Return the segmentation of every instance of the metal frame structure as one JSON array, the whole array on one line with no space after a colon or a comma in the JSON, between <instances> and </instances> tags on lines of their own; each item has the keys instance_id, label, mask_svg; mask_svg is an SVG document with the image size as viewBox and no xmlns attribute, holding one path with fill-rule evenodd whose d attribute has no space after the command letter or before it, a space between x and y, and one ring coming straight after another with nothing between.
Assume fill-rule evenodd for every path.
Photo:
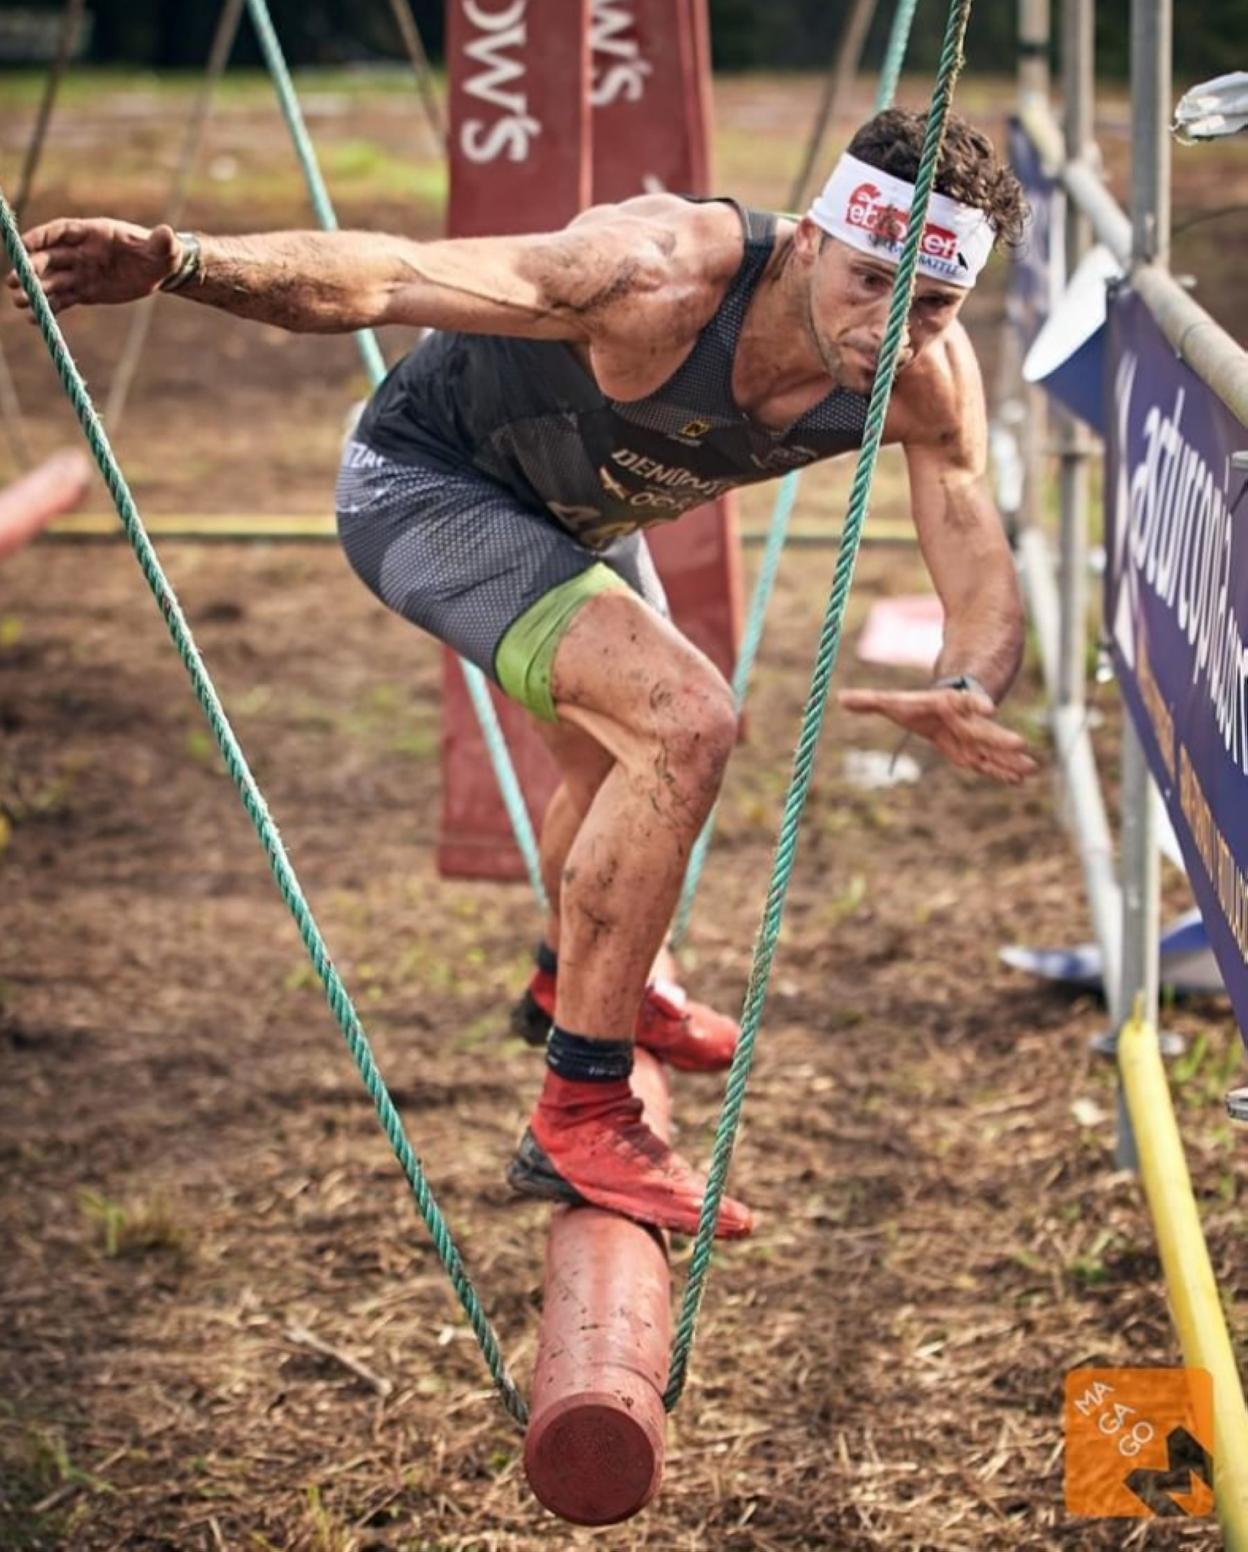
<instances>
[{"instance_id":1,"label":"metal frame structure","mask_svg":"<svg viewBox=\"0 0 1248 1552\"><path fill-rule=\"evenodd\" d=\"M1088 459L1093 447L1086 433L1064 414L1058 427L1060 517L1057 562L1037 518L1042 471L1038 432L1044 413L1038 390L1013 386L1013 419L1023 424L1020 453L1025 474L1018 533L1020 566L1052 705L1052 727L1068 820L1080 858L1094 934L1101 952L1112 1032L1104 1048L1113 1054L1119 1030L1134 1013L1155 1026L1158 1002L1159 890L1156 795L1133 725L1123 720L1120 874L1093 756L1083 689L1086 640ZM1170 79L1173 0L1133 0L1131 16L1132 174L1130 216L1119 207L1100 176L1098 152L1092 138L1094 0L1061 0L1062 119L1050 108L1048 55L1051 26L1049 0L1020 0L1019 120L1026 135L1066 194L1066 257L1069 271L1095 239L1111 250L1175 351L1242 422L1248 423L1248 355L1175 280L1168 268L1170 224ZM1121 1167L1136 1168L1135 1142L1120 1088L1117 1158Z\"/></svg>"},{"instance_id":2,"label":"metal frame structure","mask_svg":"<svg viewBox=\"0 0 1248 1552\"><path fill-rule=\"evenodd\" d=\"M1067 818L1080 856L1094 932L1101 952L1112 1029L1099 1048L1116 1057L1119 1077L1116 1156L1119 1166L1140 1172L1153 1218L1184 1360L1215 1373L1214 1496L1228 1546L1248 1549L1248 1416L1200 1225L1162 1065L1157 1033L1159 936L1158 798L1133 721L1124 715L1122 741L1120 879L1092 752L1083 685L1086 641L1088 457L1087 435L1065 416L1058 425L1060 523L1057 562L1039 520L1042 467L1037 427L1044 425L1040 395L1014 377L1007 404L996 409L1000 435L1019 425L1018 453L1025 475L1017 513L1020 569L1040 647ZM1248 427L1248 355L1179 285L1169 271L1172 0L1131 0L1132 175L1130 216L1118 206L1101 179L1092 133L1094 0L1060 0L1064 107L1060 122L1049 105L1050 0L1020 0L1019 120L1025 133L1066 196L1066 260L1071 270L1095 238L1111 251L1175 352L1238 419ZM1240 1096L1248 1120L1248 1089L1227 1098L1233 1116Z\"/></svg>"}]
</instances>

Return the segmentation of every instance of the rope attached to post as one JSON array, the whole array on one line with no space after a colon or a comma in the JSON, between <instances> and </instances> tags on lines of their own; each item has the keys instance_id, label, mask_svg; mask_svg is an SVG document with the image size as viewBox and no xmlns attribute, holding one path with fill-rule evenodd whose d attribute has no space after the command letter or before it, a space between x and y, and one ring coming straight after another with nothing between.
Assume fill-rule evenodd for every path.
<instances>
[{"instance_id":1,"label":"rope attached to post","mask_svg":"<svg viewBox=\"0 0 1248 1552\"><path fill-rule=\"evenodd\" d=\"M164 214L165 223L173 227L181 224L216 88L232 51L241 19L243 0L223 0L201 84L188 119ZM132 313L126 339L111 380L103 414L103 422L111 435L117 435L134 377L143 354L158 297L153 294L137 304Z\"/></svg>"},{"instance_id":2,"label":"rope attached to post","mask_svg":"<svg viewBox=\"0 0 1248 1552\"><path fill-rule=\"evenodd\" d=\"M56 50L45 81L31 136L26 149L19 174L14 206L19 224L24 216L34 185L59 91L82 24L86 0L66 0L58 33ZM15 461L19 469L27 469L32 462L22 406L7 357L0 344L0 418Z\"/></svg>"},{"instance_id":3,"label":"rope attached to post","mask_svg":"<svg viewBox=\"0 0 1248 1552\"><path fill-rule=\"evenodd\" d=\"M962 48L972 0L952 0L902 252L899 262L836 565L802 720L742 1015L740 1040L728 1077L725 1098L717 1126L708 1181L673 1344L665 1406L674 1409L684 1389L699 1310L712 1257L715 1229L742 1109L793 866L801 818L807 798L832 675L838 656L846 607L913 288L918 250L956 80L963 62Z\"/></svg>"},{"instance_id":4,"label":"rope attached to post","mask_svg":"<svg viewBox=\"0 0 1248 1552\"><path fill-rule=\"evenodd\" d=\"M734 702L739 713L744 709L754 664L757 655L799 485L799 473L792 470L781 482L773 509L764 550L752 594L732 679ZM715 829L718 813L718 801L705 821L691 852L670 935L670 946L677 951L687 935L694 902Z\"/></svg>"},{"instance_id":5,"label":"rope attached to post","mask_svg":"<svg viewBox=\"0 0 1248 1552\"><path fill-rule=\"evenodd\" d=\"M435 151L439 154L445 154L447 147L447 132L445 122L437 95L428 58L410 0L390 0L391 10L414 74L416 86Z\"/></svg>"},{"instance_id":6,"label":"rope attached to post","mask_svg":"<svg viewBox=\"0 0 1248 1552\"><path fill-rule=\"evenodd\" d=\"M160 610L229 773L262 846L281 895L291 913L333 1013L410 1188L442 1264L472 1328L507 1412L523 1427L528 1410L506 1368L494 1330L485 1313L378 1068L362 1024L330 956L268 808L225 713L173 589L165 575L91 399L32 268L11 209L0 190L0 225L5 249L31 304L32 312L137 559Z\"/></svg>"},{"instance_id":7,"label":"rope attached to post","mask_svg":"<svg viewBox=\"0 0 1248 1552\"><path fill-rule=\"evenodd\" d=\"M811 174L821 151L828 125L838 116L852 86L874 15L876 0L853 0L853 6L844 24L835 62L824 89L802 162L790 193L788 204L789 210L797 210L804 201Z\"/></svg>"},{"instance_id":8,"label":"rope attached to post","mask_svg":"<svg viewBox=\"0 0 1248 1552\"><path fill-rule=\"evenodd\" d=\"M19 223L24 219L35 181L57 97L82 25L85 11L85 0L66 0L58 35L56 52L50 67L37 113L36 120L19 175L18 184L14 199L14 212Z\"/></svg>"},{"instance_id":9,"label":"rope attached to post","mask_svg":"<svg viewBox=\"0 0 1248 1552\"><path fill-rule=\"evenodd\" d=\"M898 0L890 29L890 34L878 83L874 106L877 113L891 107L894 100L907 47L918 0Z\"/></svg>"},{"instance_id":10,"label":"rope attached to post","mask_svg":"<svg viewBox=\"0 0 1248 1552\"><path fill-rule=\"evenodd\" d=\"M484 674L474 664L458 659L510 825L538 905L544 913L550 906L542 879L537 843L518 779ZM248 8L291 136L317 218L324 231L338 230L338 222L307 129L289 71L265 0L247 0ZM373 329L356 330L355 338L370 382L375 389L386 375L386 365Z\"/></svg>"}]
</instances>

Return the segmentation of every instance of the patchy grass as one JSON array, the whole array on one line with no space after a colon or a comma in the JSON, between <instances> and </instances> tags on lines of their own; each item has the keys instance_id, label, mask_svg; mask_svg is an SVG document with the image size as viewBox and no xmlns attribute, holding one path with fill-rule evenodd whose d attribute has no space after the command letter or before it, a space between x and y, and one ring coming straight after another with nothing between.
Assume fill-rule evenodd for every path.
<instances>
[{"instance_id":1,"label":"patchy grass","mask_svg":"<svg viewBox=\"0 0 1248 1552\"><path fill-rule=\"evenodd\" d=\"M193 1232L163 1197L146 1200L116 1201L95 1190L85 1189L78 1195L81 1213L98 1229L100 1247L107 1258L114 1259L143 1256L155 1253L169 1253L179 1264L189 1260L193 1244Z\"/></svg>"},{"instance_id":2,"label":"patchy grass","mask_svg":"<svg viewBox=\"0 0 1248 1552\"><path fill-rule=\"evenodd\" d=\"M1024 981L996 963L1000 943L1077 941L1088 934L1076 869L1043 783L1007 799L932 762L916 787L850 794L840 777L840 746L892 748L890 727L831 716L799 855L732 1182L760 1213L756 1238L718 1255L686 1399L670 1423L666 1485L635 1523L594 1536L551 1524L524 1489L516 1434L502 1414L229 783L208 780L185 741L194 716L182 671L125 549L44 547L12 557L0 573L0 618L20 622L0 657L5 800L56 823L14 822L0 890L0 1243L0 1547L96 1552L124 1548L529 1552L540 1547L652 1552L892 1551L1117 1552L1139 1532L1065 1517L1059 1464L1062 1374L1086 1360L1169 1365L1178 1358L1139 1186L1112 1171L1113 1072L1087 1054L1105 1016L1095 1001ZM332 547L168 545L164 558L205 648L403 1116L522 1384L531 1375L547 1210L509 1197L501 1176L540 1080L541 1058L505 1035L539 925L524 890L436 877L438 652L363 590ZM120 447L154 511L258 513L327 510L346 407L361 385L351 340L285 336L174 301L162 304ZM786 557L683 968L696 996L739 1007L801 700L835 554L826 548ZM107 208L148 220L160 212L190 83L126 106L96 84L68 102L37 213ZM1166 1016L1192 1043L1175 1077L1183 1129L1217 1274L1242 1348L1248 1280L1234 1139L1220 1108L1238 1039L1223 1004L1177 1004ZM227 81L188 221L202 228L307 224L305 198L264 81ZM391 91L316 104L311 130L330 161L344 220L432 233L437 214L393 187L413 144L414 104ZM818 89L811 77L722 83L720 184L763 204L783 189ZM76 434L33 332L12 329L12 362L38 449ZM65 318L93 388L107 383L127 322L119 309ZM854 603L927 585L914 549L865 549ZM672 1086L681 1147L704 1161L720 1090L683 1074ZM851 470L842 464L803 479L796 531L838 527ZM384 1397L349 1370L284 1338L296 1321L394 1384ZM892 522L909 510L904 468L884 458L872 510ZM1233 162L1213 148L1183 166L1211 168L1210 203L1236 198ZM1145 1527L1150 1546L1208 1546L1207 1524ZM976 294L971 329L990 347L1000 293ZM743 493L742 524L765 524L773 492ZM1108 697L1097 750L1113 766L1117 711ZM841 679L877 682L854 658L850 631ZM1115 168L1126 145L1125 117L1109 126ZM678 1240L671 1256L678 1286L690 1251ZM1017 704L1038 702L1034 671Z\"/></svg>"},{"instance_id":3,"label":"patchy grass","mask_svg":"<svg viewBox=\"0 0 1248 1552\"><path fill-rule=\"evenodd\" d=\"M91 1498L116 1493L115 1487L100 1475L77 1465L70 1457L63 1425L23 1413L0 1399L0 1543L7 1552L51 1552L55 1548L72 1546L91 1517ZM129 1451L113 1451L100 1469L112 1469Z\"/></svg>"}]
</instances>

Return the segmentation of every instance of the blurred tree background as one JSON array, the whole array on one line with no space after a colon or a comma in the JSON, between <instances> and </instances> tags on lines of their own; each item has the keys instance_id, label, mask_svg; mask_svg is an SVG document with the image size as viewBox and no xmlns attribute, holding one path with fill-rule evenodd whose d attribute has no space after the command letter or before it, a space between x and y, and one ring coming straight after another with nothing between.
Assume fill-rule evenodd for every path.
<instances>
[{"instance_id":1,"label":"blurred tree background","mask_svg":"<svg viewBox=\"0 0 1248 1552\"><path fill-rule=\"evenodd\" d=\"M720 69L808 69L830 58L848 5L819 0L710 0L715 64ZM219 0L90 0L93 28L89 58L100 63L126 63L160 68L199 67L204 61ZM402 57L402 51L387 0L269 0L275 21L291 60L299 64L337 64ZM1248 3L1244 0L1185 0L1175 21L1175 77L1188 82L1248 65ZM1013 67L1017 0L978 0L973 11L967 50L970 69L1003 73ZM1098 71L1108 77L1127 74L1129 0L1103 0L1097 15ZM932 69L937 57L945 7L934 0L923 0L917 16L911 60L916 68ZM414 0L415 13L431 57L441 57L444 0ZM57 11L55 0L0 0L0 24L6 11ZM869 58L879 59L892 6L880 3ZM235 57L237 63L260 63L254 40L245 26Z\"/></svg>"}]
</instances>

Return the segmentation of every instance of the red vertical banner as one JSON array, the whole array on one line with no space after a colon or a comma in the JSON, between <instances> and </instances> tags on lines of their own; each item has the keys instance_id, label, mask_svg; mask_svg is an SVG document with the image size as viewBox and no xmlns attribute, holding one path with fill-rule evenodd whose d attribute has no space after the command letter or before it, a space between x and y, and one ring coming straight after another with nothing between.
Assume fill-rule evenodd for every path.
<instances>
[{"instance_id":1,"label":"red vertical banner","mask_svg":"<svg viewBox=\"0 0 1248 1552\"><path fill-rule=\"evenodd\" d=\"M703 194L709 191L711 84L706 0L591 0L591 44L593 127L593 201L614 202L645 192ZM730 676L740 638L743 587L734 503L730 496L681 517L676 523L649 528L646 536L667 592L675 623Z\"/></svg>"},{"instance_id":2,"label":"red vertical banner","mask_svg":"<svg viewBox=\"0 0 1248 1552\"><path fill-rule=\"evenodd\" d=\"M613 202L648 190L705 193L709 180L710 68L706 0L447 0L447 63L450 113L449 235L468 236L559 229L592 199ZM444 875L517 879L525 875L458 666L448 652L443 675L442 812L437 861ZM647 533L677 625L729 675L740 635L742 586L733 508L722 500ZM530 812L536 825L557 780L554 767L527 714L492 692Z\"/></svg>"},{"instance_id":3,"label":"red vertical banner","mask_svg":"<svg viewBox=\"0 0 1248 1552\"><path fill-rule=\"evenodd\" d=\"M588 26L588 0L449 0L447 18L450 190L448 229L450 236L482 236L559 229L588 203L591 189Z\"/></svg>"},{"instance_id":4,"label":"red vertical banner","mask_svg":"<svg viewBox=\"0 0 1248 1552\"><path fill-rule=\"evenodd\" d=\"M590 0L593 131L593 199L599 202L616 202L644 192L706 193L709 181L709 82L699 40L699 28L705 28L705 0Z\"/></svg>"},{"instance_id":5,"label":"red vertical banner","mask_svg":"<svg viewBox=\"0 0 1248 1552\"><path fill-rule=\"evenodd\" d=\"M591 186L589 91L590 73L588 0L448 0L446 50L449 98L449 236L473 236L559 229L589 202ZM444 875L519 879L525 874L457 662L447 652L443 672L442 809L437 865ZM494 691L494 699L533 821L537 824L556 781L555 769L527 714Z\"/></svg>"}]
</instances>

